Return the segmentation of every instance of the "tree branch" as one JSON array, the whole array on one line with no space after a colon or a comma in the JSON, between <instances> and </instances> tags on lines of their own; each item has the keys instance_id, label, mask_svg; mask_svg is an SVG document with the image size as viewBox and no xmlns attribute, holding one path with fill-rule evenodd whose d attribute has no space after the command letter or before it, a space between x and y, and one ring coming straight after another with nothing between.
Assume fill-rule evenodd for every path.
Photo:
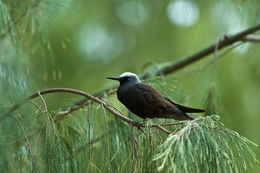
<instances>
[{"instance_id":1,"label":"tree branch","mask_svg":"<svg viewBox=\"0 0 260 173\"><path fill-rule=\"evenodd\" d=\"M169 131L162 127L163 126L167 126L174 125L176 124L153 124L149 125L145 123L142 123L136 122L129 118L121 114L120 114L113 109L112 109L110 105L107 104L101 100L87 93L83 92L82 91L68 88L50 88L52 89L48 89L40 91L39 91L29 96L19 103L18 103L12 107L5 113L1 116L0 121L0 122L3 120L23 104L29 101L34 98L38 97L39 96L42 100L42 95L44 95L50 93L62 92L67 93L71 93L82 96L89 100L91 100L101 105L102 106L118 118L128 123L129 125L134 126L140 129L142 127L154 127L159 129L168 134L169 134L173 133ZM46 107L46 102L45 105Z\"/></svg>"},{"instance_id":2,"label":"tree branch","mask_svg":"<svg viewBox=\"0 0 260 173\"><path fill-rule=\"evenodd\" d=\"M220 40L219 43L215 43L192 55L175 62L169 64L163 67L158 71L156 75L160 75L161 73L165 75L174 72L191 64L194 62L195 62L204 58L215 51L216 44L218 44L218 50L220 50L227 46L231 45L236 42L239 41L245 41L249 40L246 36L256 31L260 30L260 24L259 24L245 30L234 35L224 37L224 39Z\"/></svg>"},{"instance_id":3,"label":"tree branch","mask_svg":"<svg viewBox=\"0 0 260 173\"><path fill-rule=\"evenodd\" d=\"M48 111L46 103L39 90L38 92L37 92L44 106L44 111L41 113L45 113L47 123L48 122L50 122Z\"/></svg>"}]
</instances>

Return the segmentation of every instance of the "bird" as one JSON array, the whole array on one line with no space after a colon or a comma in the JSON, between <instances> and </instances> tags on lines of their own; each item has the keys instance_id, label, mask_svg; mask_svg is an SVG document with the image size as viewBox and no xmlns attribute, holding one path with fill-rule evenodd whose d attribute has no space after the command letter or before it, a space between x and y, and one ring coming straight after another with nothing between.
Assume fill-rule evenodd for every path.
<instances>
[{"instance_id":1,"label":"bird","mask_svg":"<svg viewBox=\"0 0 260 173\"><path fill-rule=\"evenodd\" d=\"M117 96L118 100L134 114L142 118L144 123L146 118L151 118L149 119L157 118L172 119L181 121L184 120L192 120L196 118L186 113L198 113L205 112L205 110L201 109L187 107L176 103L172 101L168 98L162 95L156 88L149 84L143 83L136 74L129 72L124 72L118 77L105 77L108 79L115 80L121 82L117 90Z\"/></svg>"}]
</instances>

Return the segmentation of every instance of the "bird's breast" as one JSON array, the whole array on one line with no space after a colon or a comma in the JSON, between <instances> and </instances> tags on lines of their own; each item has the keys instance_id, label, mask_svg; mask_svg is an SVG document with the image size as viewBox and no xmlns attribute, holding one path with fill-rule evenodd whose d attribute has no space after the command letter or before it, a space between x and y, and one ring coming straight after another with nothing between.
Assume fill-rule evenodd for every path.
<instances>
[{"instance_id":1,"label":"bird's breast","mask_svg":"<svg viewBox=\"0 0 260 173\"><path fill-rule=\"evenodd\" d=\"M117 96L120 102L124 104L126 107L130 107L135 104L136 101L138 101L137 98L137 94L133 87L119 87L117 92Z\"/></svg>"},{"instance_id":2,"label":"bird's breast","mask_svg":"<svg viewBox=\"0 0 260 173\"><path fill-rule=\"evenodd\" d=\"M145 114L145 111L146 109L143 102L142 101L142 94L138 92L134 86L130 86L128 87L119 87L117 93L118 100L123 104L133 113L141 117Z\"/></svg>"}]
</instances>

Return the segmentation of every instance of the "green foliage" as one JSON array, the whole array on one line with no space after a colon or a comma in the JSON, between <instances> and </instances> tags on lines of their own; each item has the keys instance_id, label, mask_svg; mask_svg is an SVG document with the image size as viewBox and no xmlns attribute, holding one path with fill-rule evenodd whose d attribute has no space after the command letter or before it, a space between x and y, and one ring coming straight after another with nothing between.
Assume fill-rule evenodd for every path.
<instances>
[{"instance_id":1,"label":"green foliage","mask_svg":"<svg viewBox=\"0 0 260 173\"><path fill-rule=\"evenodd\" d=\"M225 128L223 124L219 120L219 116L214 115L209 117L201 118L188 122L183 126L177 130L175 134L169 136L165 141L158 149L158 153L155 157L154 160L160 163L158 170L163 170L163 172L224 172L244 172L248 169L248 164L252 165L250 161L257 161L254 154L248 145L257 145L252 142L231 129Z\"/></svg>"},{"instance_id":2,"label":"green foliage","mask_svg":"<svg viewBox=\"0 0 260 173\"><path fill-rule=\"evenodd\" d=\"M148 121L148 126L141 131L134 128L132 135L130 125L103 110L99 105L92 103L88 110L84 109L55 120L43 110L38 110L32 114L23 114L24 109L19 109L18 113L24 116L14 121L8 116L1 124L1 145L0 149L3 151L1 157L1 166L2 172L20 170L23 172L78 172L92 171L97 172L130 172L134 170L141 172L155 172L159 171L166 172L243 172L247 170L248 166L252 161L256 161L255 155L251 150L249 145L256 145L246 138L241 136L236 132L225 127L219 120L219 116L209 116L186 122L167 128L175 133L171 135L167 135L157 129L150 127L149 124L154 123L166 123L166 120L158 120ZM28 117L35 117L34 121L27 120ZM88 114L90 117L90 127L88 124ZM12 167L14 162L17 167ZM16 135L12 137L8 137L12 134ZM107 97L107 101L111 100ZM105 116L107 120L106 125Z\"/></svg>"}]
</instances>

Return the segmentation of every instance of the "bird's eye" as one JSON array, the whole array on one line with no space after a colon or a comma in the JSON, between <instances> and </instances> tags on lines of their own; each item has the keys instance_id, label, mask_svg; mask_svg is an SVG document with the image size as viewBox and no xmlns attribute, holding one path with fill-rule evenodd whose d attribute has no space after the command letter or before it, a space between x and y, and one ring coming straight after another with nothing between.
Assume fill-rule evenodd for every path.
<instances>
[{"instance_id":1,"label":"bird's eye","mask_svg":"<svg viewBox=\"0 0 260 173\"><path fill-rule=\"evenodd\" d=\"M130 77L128 76L127 75L126 80L130 80Z\"/></svg>"}]
</instances>

